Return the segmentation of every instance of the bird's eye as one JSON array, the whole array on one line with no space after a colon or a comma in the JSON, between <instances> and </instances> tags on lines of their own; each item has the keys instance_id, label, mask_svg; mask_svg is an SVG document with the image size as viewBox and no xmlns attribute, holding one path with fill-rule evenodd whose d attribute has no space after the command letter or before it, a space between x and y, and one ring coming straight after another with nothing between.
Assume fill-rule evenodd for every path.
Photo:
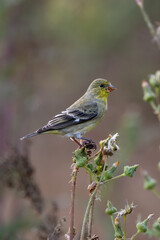
<instances>
[{"instance_id":1,"label":"bird's eye","mask_svg":"<svg viewBox=\"0 0 160 240\"><path fill-rule=\"evenodd\" d=\"M104 84L100 84L100 87L103 88L104 86Z\"/></svg>"}]
</instances>

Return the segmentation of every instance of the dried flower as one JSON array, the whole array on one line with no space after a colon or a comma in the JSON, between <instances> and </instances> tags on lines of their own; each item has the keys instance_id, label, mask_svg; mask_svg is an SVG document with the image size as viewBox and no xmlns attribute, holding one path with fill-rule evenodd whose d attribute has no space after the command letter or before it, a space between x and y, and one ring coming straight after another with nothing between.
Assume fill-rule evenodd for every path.
<instances>
[{"instance_id":1,"label":"dried flower","mask_svg":"<svg viewBox=\"0 0 160 240\"><path fill-rule=\"evenodd\" d=\"M118 133L114 134L112 137L112 135L108 135L110 136L105 140L100 141L100 145L103 149L103 154L108 156L112 156L115 151L120 150L119 146L117 144L117 137L119 136Z\"/></svg>"},{"instance_id":2,"label":"dried flower","mask_svg":"<svg viewBox=\"0 0 160 240\"><path fill-rule=\"evenodd\" d=\"M96 182L92 182L90 185L89 184L87 189L88 189L91 196L92 193L95 189L97 185L97 183Z\"/></svg>"},{"instance_id":3,"label":"dried flower","mask_svg":"<svg viewBox=\"0 0 160 240\"><path fill-rule=\"evenodd\" d=\"M122 216L126 215L131 214L134 208L136 208L136 206L134 206L132 202L129 206L128 202L124 209L121 209L118 213L117 212L118 216Z\"/></svg>"}]
</instances>

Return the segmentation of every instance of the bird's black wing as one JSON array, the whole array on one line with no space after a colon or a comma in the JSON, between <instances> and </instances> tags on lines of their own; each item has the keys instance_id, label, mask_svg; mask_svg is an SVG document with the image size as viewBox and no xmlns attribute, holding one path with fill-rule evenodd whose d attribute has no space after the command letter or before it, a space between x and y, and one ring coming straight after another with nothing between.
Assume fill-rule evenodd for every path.
<instances>
[{"instance_id":1,"label":"bird's black wing","mask_svg":"<svg viewBox=\"0 0 160 240\"><path fill-rule=\"evenodd\" d=\"M84 108L75 109L69 108L57 115L51 120L48 123L48 124L43 127L39 129L37 133L41 133L54 130L58 130L75 125L83 123L92 119L96 117L98 113L98 108L97 103L92 103L90 104L86 104L82 107Z\"/></svg>"}]
</instances>

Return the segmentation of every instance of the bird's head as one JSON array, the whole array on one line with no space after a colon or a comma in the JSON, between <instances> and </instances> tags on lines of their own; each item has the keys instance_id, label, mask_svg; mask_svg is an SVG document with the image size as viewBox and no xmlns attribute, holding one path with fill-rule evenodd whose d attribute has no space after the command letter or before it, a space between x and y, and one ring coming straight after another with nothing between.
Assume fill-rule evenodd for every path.
<instances>
[{"instance_id":1,"label":"bird's head","mask_svg":"<svg viewBox=\"0 0 160 240\"><path fill-rule=\"evenodd\" d=\"M95 98L102 99L106 101L108 96L108 93L112 92L112 91L117 89L108 81L104 79L98 78L100 79L95 79L90 85L87 91L88 92L93 95L94 95Z\"/></svg>"}]
</instances>

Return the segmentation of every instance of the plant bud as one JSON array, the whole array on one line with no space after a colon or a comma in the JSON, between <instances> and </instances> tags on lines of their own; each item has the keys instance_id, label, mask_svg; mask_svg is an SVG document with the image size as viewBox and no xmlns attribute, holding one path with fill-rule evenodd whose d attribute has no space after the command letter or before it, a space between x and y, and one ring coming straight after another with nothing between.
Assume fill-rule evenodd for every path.
<instances>
[{"instance_id":1,"label":"plant bud","mask_svg":"<svg viewBox=\"0 0 160 240\"><path fill-rule=\"evenodd\" d=\"M155 98L156 97L149 84L147 83L149 82L143 81L142 84L143 91L144 97L143 95L143 100L148 102L152 102Z\"/></svg>"},{"instance_id":2,"label":"plant bud","mask_svg":"<svg viewBox=\"0 0 160 240\"><path fill-rule=\"evenodd\" d=\"M139 224L138 222L136 226L139 232L146 232L147 230L147 224L143 222L139 222Z\"/></svg>"},{"instance_id":3,"label":"plant bud","mask_svg":"<svg viewBox=\"0 0 160 240\"><path fill-rule=\"evenodd\" d=\"M151 86L155 88L159 88L160 86L160 71L157 71L155 75L154 74L150 75L149 82Z\"/></svg>"},{"instance_id":4,"label":"plant bud","mask_svg":"<svg viewBox=\"0 0 160 240\"><path fill-rule=\"evenodd\" d=\"M113 177L113 174L116 170L119 165L119 162L118 161L111 166L113 167L111 167L107 170L104 172L103 177L103 181L110 179Z\"/></svg>"},{"instance_id":5,"label":"plant bud","mask_svg":"<svg viewBox=\"0 0 160 240\"><path fill-rule=\"evenodd\" d=\"M107 203L107 208L105 209L105 213L109 215L111 215L115 213L116 211L117 213L117 210L112 204L109 200Z\"/></svg>"},{"instance_id":6,"label":"plant bud","mask_svg":"<svg viewBox=\"0 0 160 240\"><path fill-rule=\"evenodd\" d=\"M91 163L90 163L86 166L93 172L95 172L96 169L95 168L93 164Z\"/></svg>"},{"instance_id":7,"label":"plant bud","mask_svg":"<svg viewBox=\"0 0 160 240\"><path fill-rule=\"evenodd\" d=\"M103 170L104 165L100 165L102 166L97 166L96 170L96 174L99 175ZM107 170L107 167L106 168Z\"/></svg>"},{"instance_id":8,"label":"plant bud","mask_svg":"<svg viewBox=\"0 0 160 240\"><path fill-rule=\"evenodd\" d=\"M147 230L147 226L148 222L153 215L154 214L150 214L148 217L148 218L141 222L138 222L136 226L139 232L146 232Z\"/></svg>"},{"instance_id":9,"label":"plant bud","mask_svg":"<svg viewBox=\"0 0 160 240\"><path fill-rule=\"evenodd\" d=\"M156 230L160 232L160 218L156 219L158 220L153 224L153 226Z\"/></svg>"},{"instance_id":10,"label":"plant bud","mask_svg":"<svg viewBox=\"0 0 160 240\"><path fill-rule=\"evenodd\" d=\"M142 173L144 174L144 188L147 190L153 190L155 187L157 182L156 181L156 180L149 176L147 172Z\"/></svg>"},{"instance_id":11,"label":"plant bud","mask_svg":"<svg viewBox=\"0 0 160 240\"><path fill-rule=\"evenodd\" d=\"M125 176L132 177L133 177L134 173L138 167L140 165L136 164L132 166L125 166L124 168L124 172Z\"/></svg>"},{"instance_id":12,"label":"plant bud","mask_svg":"<svg viewBox=\"0 0 160 240\"><path fill-rule=\"evenodd\" d=\"M96 165L101 166L103 164L102 161L103 156L102 151L95 157L94 161Z\"/></svg>"}]
</instances>

